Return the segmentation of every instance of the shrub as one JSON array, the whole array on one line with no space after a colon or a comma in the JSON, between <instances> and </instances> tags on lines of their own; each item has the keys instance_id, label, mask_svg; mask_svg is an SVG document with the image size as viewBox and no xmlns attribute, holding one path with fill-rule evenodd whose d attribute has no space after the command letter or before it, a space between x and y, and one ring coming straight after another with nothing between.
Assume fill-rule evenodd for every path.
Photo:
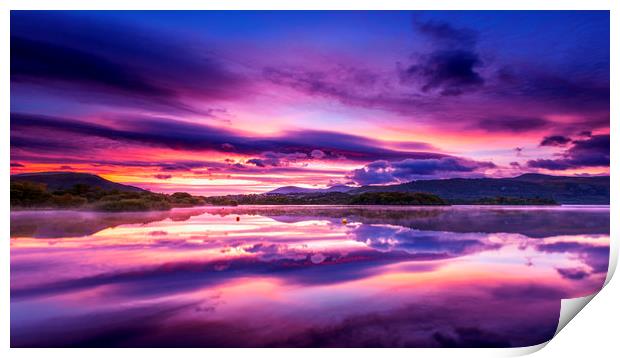
<instances>
[{"instance_id":1,"label":"shrub","mask_svg":"<svg viewBox=\"0 0 620 358\"><path fill-rule=\"evenodd\" d=\"M51 198L51 194L46 191L46 185L42 184L24 181L12 181L10 185L10 200L11 206L20 206L24 207L43 206L47 204Z\"/></svg>"},{"instance_id":2,"label":"shrub","mask_svg":"<svg viewBox=\"0 0 620 358\"><path fill-rule=\"evenodd\" d=\"M52 195L51 200L51 204L56 207L65 208L76 208L82 206L87 203L87 199L82 197L76 196L66 193L62 195Z\"/></svg>"}]
</instances>

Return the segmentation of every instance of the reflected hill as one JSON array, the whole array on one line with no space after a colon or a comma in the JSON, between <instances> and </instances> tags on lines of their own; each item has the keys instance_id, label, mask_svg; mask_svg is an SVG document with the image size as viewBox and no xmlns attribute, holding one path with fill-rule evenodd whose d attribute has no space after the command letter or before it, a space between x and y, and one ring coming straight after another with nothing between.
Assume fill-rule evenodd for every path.
<instances>
[{"instance_id":1,"label":"reflected hill","mask_svg":"<svg viewBox=\"0 0 620 358\"><path fill-rule=\"evenodd\" d=\"M562 207L548 208L482 207L399 207L377 206L370 207L350 206L241 206L237 207L210 207L182 208L166 211L111 213L76 211L21 211L11 213L11 237L55 238L88 236L108 228L129 224L146 224L169 219L175 221L185 221L192 217L204 214L224 216L229 215L250 215L265 216L283 223L293 223L317 220L325 220L341 225L341 219L372 225L393 225L421 231L435 231L461 233L513 233L535 238L565 235L609 235L610 229L609 209L605 207Z\"/></svg>"},{"instance_id":2,"label":"reflected hill","mask_svg":"<svg viewBox=\"0 0 620 358\"><path fill-rule=\"evenodd\" d=\"M186 208L167 211L132 212L112 213L80 211L59 211L55 210L43 211L17 211L11 213L10 237L55 238L78 237L88 236L109 228L130 224L146 224L169 219L173 221L185 221L194 216L205 213L205 208Z\"/></svg>"},{"instance_id":3,"label":"reflected hill","mask_svg":"<svg viewBox=\"0 0 620 358\"><path fill-rule=\"evenodd\" d=\"M546 208L526 207L528 208L473 206L433 208L425 207L408 208L396 207L318 207L289 206L285 207L238 207L213 209L208 212L224 215L234 214L245 215L263 215L284 223L291 223L315 220L328 220L339 224L345 218L350 222L356 221L366 224L396 225L412 229L426 231L443 231L459 233L514 233L536 238L565 235L608 235L610 230L609 208L605 207L568 207Z\"/></svg>"}]
</instances>

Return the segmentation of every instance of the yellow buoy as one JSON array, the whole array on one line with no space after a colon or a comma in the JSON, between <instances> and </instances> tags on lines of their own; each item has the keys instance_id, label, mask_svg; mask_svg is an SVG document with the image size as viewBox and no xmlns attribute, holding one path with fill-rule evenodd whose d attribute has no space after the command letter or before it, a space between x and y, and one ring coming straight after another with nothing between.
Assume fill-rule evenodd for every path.
<instances>
[{"instance_id":1,"label":"yellow buoy","mask_svg":"<svg viewBox=\"0 0 620 358\"><path fill-rule=\"evenodd\" d=\"M347 219L345 218L342 219L342 224L346 224L345 225L347 224Z\"/></svg>"}]
</instances>

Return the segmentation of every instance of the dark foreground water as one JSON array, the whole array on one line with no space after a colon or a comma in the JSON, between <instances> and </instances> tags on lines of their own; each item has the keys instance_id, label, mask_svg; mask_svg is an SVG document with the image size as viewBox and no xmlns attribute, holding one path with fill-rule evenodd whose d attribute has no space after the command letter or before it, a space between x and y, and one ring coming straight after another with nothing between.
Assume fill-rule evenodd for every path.
<instances>
[{"instance_id":1,"label":"dark foreground water","mask_svg":"<svg viewBox=\"0 0 620 358\"><path fill-rule=\"evenodd\" d=\"M11 344L15 347L54 346L135 347L438 347L492 347L527 346L550 340L557 326L561 299L588 295L600 289L607 273L609 250L609 207L448 207L444 208L360 207L291 207L193 208L154 213L18 212L11 213Z\"/></svg>"}]
</instances>

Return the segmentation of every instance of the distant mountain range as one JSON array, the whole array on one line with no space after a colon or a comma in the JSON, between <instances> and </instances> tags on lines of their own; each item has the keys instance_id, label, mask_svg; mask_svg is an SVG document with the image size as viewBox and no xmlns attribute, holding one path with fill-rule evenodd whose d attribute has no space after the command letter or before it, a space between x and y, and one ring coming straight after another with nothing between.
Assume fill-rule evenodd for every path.
<instances>
[{"instance_id":1,"label":"distant mountain range","mask_svg":"<svg viewBox=\"0 0 620 358\"><path fill-rule=\"evenodd\" d=\"M35 173L28 173L11 175L11 181L25 181L43 184L46 184L48 191L63 190L68 190L77 184L82 184L94 187L99 187L104 190L113 190L138 192L146 190L134 186L126 185L113 182L105 179L97 175L85 173L69 172L37 172Z\"/></svg>"},{"instance_id":2,"label":"distant mountain range","mask_svg":"<svg viewBox=\"0 0 620 358\"><path fill-rule=\"evenodd\" d=\"M351 191L357 189L357 187L350 186L344 185L336 185L327 188L319 189L305 188L294 186L284 186L268 192L265 194L302 194L321 193L325 193L338 192L343 193Z\"/></svg>"},{"instance_id":3,"label":"distant mountain range","mask_svg":"<svg viewBox=\"0 0 620 358\"><path fill-rule=\"evenodd\" d=\"M610 204L610 176L579 177L543 175L539 174L524 174L513 178L488 178L466 179L461 178L428 180L419 180L393 185L373 185L358 187L339 185L321 189L314 189L291 186L282 187L264 194L269 195L273 194L288 195L299 194L308 195L312 194L345 193L352 195L370 192L400 192L411 193L420 192L434 194L452 204L471 203L481 199L500 197L513 198L537 198L552 199L559 204ZM70 172L42 172L11 175L11 181L26 181L46 184L48 190L67 190L78 184L84 184L94 187L99 187L104 190L112 190L141 192L146 190L137 187L113 182L93 174Z\"/></svg>"},{"instance_id":4,"label":"distant mountain range","mask_svg":"<svg viewBox=\"0 0 620 358\"><path fill-rule=\"evenodd\" d=\"M322 189L311 189L292 186L283 187L269 192L266 194L306 194L332 192L346 192L350 194L357 194L367 192L422 192L434 194L453 204L470 203L480 199L498 197L523 198L545 198L552 199L561 204L609 204L610 198L610 176L581 177L563 176L556 176L530 173L511 178L481 178L469 179L459 178L449 179L419 180L393 185L373 185L358 187L339 186Z\"/></svg>"}]
</instances>

